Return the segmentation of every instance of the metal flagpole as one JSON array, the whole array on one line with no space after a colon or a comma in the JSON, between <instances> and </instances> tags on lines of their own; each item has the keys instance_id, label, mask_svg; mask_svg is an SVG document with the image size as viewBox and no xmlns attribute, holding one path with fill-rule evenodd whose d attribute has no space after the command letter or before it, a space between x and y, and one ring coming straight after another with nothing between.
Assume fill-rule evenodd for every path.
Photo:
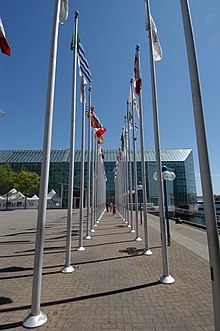
<instances>
[{"instance_id":1,"label":"metal flagpole","mask_svg":"<svg viewBox=\"0 0 220 331\"><path fill-rule=\"evenodd\" d=\"M85 87L84 78L82 75L81 82L81 88L82 108L82 123L81 142L81 161L80 180L80 203L79 232L79 246L76 251L85 251L85 249L83 246L83 216L84 196L84 163L85 143L84 144L85 137Z\"/></svg>"},{"instance_id":2,"label":"metal flagpole","mask_svg":"<svg viewBox=\"0 0 220 331\"><path fill-rule=\"evenodd\" d=\"M142 104L142 93L140 89L139 100L139 106L140 126L140 142L141 162L142 183L143 187L143 203L144 223L144 232L145 246L145 250L144 255L152 255L152 253L149 248L148 230L147 217L147 201L146 180L146 172L145 168L144 149L144 129L143 125ZM138 62L139 70L140 72L140 60L139 45L137 45L136 48L137 53L138 57Z\"/></svg>"},{"instance_id":3,"label":"metal flagpole","mask_svg":"<svg viewBox=\"0 0 220 331\"><path fill-rule=\"evenodd\" d=\"M69 177L68 201L67 222L67 226L66 249L66 255L65 266L62 270L63 273L70 273L74 271L74 268L70 265L71 261L71 245L72 223L72 211L73 197L74 175L74 161L75 139L75 128L76 106L76 81L77 59L77 45L78 23L78 11L75 11L74 22L74 48L73 65L72 88L72 106L71 117L70 140L70 154Z\"/></svg>"},{"instance_id":4,"label":"metal flagpole","mask_svg":"<svg viewBox=\"0 0 220 331\"><path fill-rule=\"evenodd\" d=\"M160 220L161 233L162 243L162 250L163 270L163 274L160 279L161 283L170 284L176 281L169 273L168 257L167 246L167 242L165 221L164 208L163 192L162 177L162 171L160 153L160 139L159 134L158 113L157 96L156 85L155 70L155 66L153 56L152 36L151 21L150 13L149 0L145 0L146 8L146 16L148 24L149 40L150 63L151 75L152 97L153 110L154 130L155 148L156 158L157 180L158 200Z\"/></svg>"},{"instance_id":5,"label":"metal flagpole","mask_svg":"<svg viewBox=\"0 0 220 331\"><path fill-rule=\"evenodd\" d=\"M97 227L97 137L95 133L94 136L94 145L95 143L94 150L94 221L94 227Z\"/></svg>"},{"instance_id":6,"label":"metal flagpole","mask_svg":"<svg viewBox=\"0 0 220 331\"><path fill-rule=\"evenodd\" d=\"M139 231L138 214L138 199L137 180L137 171L136 152L136 141L135 132L133 129L133 135L132 133L133 141L133 167L134 171L133 176L134 174L134 178L135 204L135 210L136 228L136 241L142 241L142 239L139 235ZM134 121L134 105L133 84L133 80L131 77L130 84L131 91L132 97L132 117Z\"/></svg>"},{"instance_id":7,"label":"metal flagpole","mask_svg":"<svg viewBox=\"0 0 220 331\"><path fill-rule=\"evenodd\" d=\"M129 107L129 103L127 100L127 116L128 134L128 146L129 164L129 177L130 195L130 215L131 233L134 233L135 231L133 227L133 205L132 190L133 192L132 185L132 171L131 158L130 133L130 126L129 128L130 122L128 117Z\"/></svg>"},{"instance_id":8,"label":"metal flagpole","mask_svg":"<svg viewBox=\"0 0 220 331\"><path fill-rule=\"evenodd\" d=\"M126 175L126 160L125 145L125 141L126 137L125 132L125 126L122 130L123 138L123 149L122 153L123 157L122 169L123 169L121 172L121 184L123 188L123 219L125 224L129 223L128 222L127 220L126 209Z\"/></svg>"},{"instance_id":9,"label":"metal flagpole","mask_svg":"<svg viewBox=\"0 0 220 331\"><path fill-rule=\"evenodd\" d=\"M127 137L126 117L127 116L124 116L124 144L125 162L125 199L126 203L125 205L126 207L125 212L127 223L128 224L127 227L132 227L130 226L129 209L129 203L128 186L128 154Z\"/></svg>"},{"instance_id":10,"label":"metal flagpole","mask_svg":"<svg viewBox=\"0 0 220 331\"><path fill-rule=\"evenodd\" d=\"M90 206L91 206L90 199L90 185L91 167L90 161L91 155L90 156L91 152L91 112L90 114L91 108L91 85L88 90L89 90L88 105L89 118L88 121L88 141L87 166L87 222L86 235L85 239L91 239L91 237L89 233L89 224Z\"/></svg>"},{"instance_id":11,"label":"metal flagpole","mask_svg":"<svg viewBox=\"0 0 220 331\"><path fill-rule=\"evenodd\" d=\"M193 33L193 30L189 5L188 0L180 0L181 6L184 28L187 51L191 85L192 97L197 141L200 167L203 196L207 234L209 254L213 299L214 313L215 327L216 331L220 329L220 255L218 233L215 208L213 197L213 193L211 175L209 160L205 126L202 96L196 50Z\"/></svg>"},{"instance_id":12,"label":"metal flagpole","mask_svg":"<svg viewBox=\"0 0 220 331\"><path fill-rule=\"evenodd\" d=\"M47 97L46 102L45 121L44 132L43 155L41 172L41 176L39 200L37 223L36 239L35 244L35 250L34 267L32 289L32 300L31 311L24 319L23 326L27 328L33 328L38 327L47 322L47 316L40 311L41 288L42 280L43 254L44 238L44 232L46 219L47 197L49 175L50 159L53 114L54 96L55 83L56 63L57 55L58 33L59 17L61 4L61 0L57 0L55 6L51 40L50 59L48 77Z\"/></svg>"},{"instance_id":13,"label":"metal flagpole","mask_svg":"<svg viewBox=\"0 0 220 331\"><path fill-rule=\"evenodd\" d=\"M91 226L90 230L91 232L95 232L94 225L94 145L95 133L93 129L92 132L92 157L91 166L92 170L91 187L92 198L91 201Z\"/></svg>"}]
</instances>

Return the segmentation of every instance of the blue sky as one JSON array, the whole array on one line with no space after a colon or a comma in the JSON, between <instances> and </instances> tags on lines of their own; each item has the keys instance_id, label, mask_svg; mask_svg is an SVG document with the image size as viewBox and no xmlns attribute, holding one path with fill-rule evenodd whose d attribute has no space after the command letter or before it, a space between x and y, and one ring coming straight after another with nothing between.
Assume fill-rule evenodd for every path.
<instances>
[{"instance_id":1,"label":"blue sky","mask_svg":"<svg viewBox=\"0 0 220 331\"><path fill-rule=\"evenodd\" d=\"M133 74L134 57L136 44L140 44L141 68L143 80L143 107L145 148L154 148L153 119L152 113L148 39L145 27L145 13L144 0L69 0L69 17L65 24L59 27L59 31L53 125L52 149L69 149L71 101L72 91L72 71L73 55L70 50L70 44L73 31L74 10L79 10L79 34L85 50L93 77L92 85L92 102L101 121L107 128L105 135L106 143L102 148L107 149L119 147L129 88L129 81ZM51 32L55 1L49 0L21 0L1 0L1 15L7 38L11 48L11 57L0 54L0 107L6 114L0 121L0 149L42 149L50 47ZM198 193L201 193L198 157L187 59L180 4L180 0L150 0L152 15L157 26L159 38L163 52L163 60L156 63L159 120L161 148L193 148ZM203 98L210 163L212 173L214 194L220 193L220 170L219 133L220 116L219 105L220 67L218 57L220 53L220 36L219 32L220 10L220 0L195 0L190 2L199 66ZM76 148L80 150L81 140L81 109L78 84L77 92L76 137Z\"/></svg>"}]
</instances>

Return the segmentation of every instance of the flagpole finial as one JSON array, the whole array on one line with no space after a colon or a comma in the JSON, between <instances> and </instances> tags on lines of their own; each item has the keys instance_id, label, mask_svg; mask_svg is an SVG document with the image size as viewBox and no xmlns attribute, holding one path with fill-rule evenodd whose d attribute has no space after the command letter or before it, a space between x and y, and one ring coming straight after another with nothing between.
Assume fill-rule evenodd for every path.
<instances>
[{"instance_id":1,"label":"flagpole finial","mask_svg":"<svg viewBox=\"0 0 220 331\"><path fill-rule=\"evenodd\" d=\"M89 86L88 90L91 92L92 88L93 87Z\"/></svg>"},{"instance_id":2,"label":"flagpole finial","mask_svg":"<svg viewBox=\"0 0 220 331\"><path fill-rule=\"evenodd\" d=\"M131 78L130 81L131 84L133 84L133 78Z\"/></svg>"},{"instance_id":3,"label":"flagpole finial","mask_svg":"<svg viewBox=\"0 0 220 331\"><path fill-rule=\"evenodd\" d=\"M137 44L136 47L137 52L138 51L140 47L140 44Z\"/></svg>"},{"instance_id":4,"label":"flagpole finial","mask_svg":"<svg viewBox=\"0 0 220 331\"><path fill-rule=\"evenodd\" d=\"M77 18L79 14L79 11L76 10L75 13L75 18Z\"/></svg>"},{"instance_id":5,"label":"flagpole finial","mask_svg":"<svg viewBox=\"0 0 220 331\"><path fill-rule=\"evenodd\" d=\"M127 107L129 105L129 101L127 99Z\"/></svg>"}]
</instances>

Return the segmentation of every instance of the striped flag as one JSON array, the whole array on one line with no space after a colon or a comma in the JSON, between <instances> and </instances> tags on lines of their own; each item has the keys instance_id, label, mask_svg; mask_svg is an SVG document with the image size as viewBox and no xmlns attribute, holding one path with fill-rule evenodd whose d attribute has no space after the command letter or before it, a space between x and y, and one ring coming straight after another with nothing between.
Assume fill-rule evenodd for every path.
<instances>
[{"instance_id":1,"label":"striped flag","mask_svg":"<svg viewBox=\"0 0 220 331\"><path fill-rule=\"evenodd\" d=\"M130 130L138 131L136 130L138 130L138 126L137 123L136 123L132 121L130 123Z\"/></svg>"},{"instance_id":2,"label":"striped flag","mask_svg":"<svg viewBox=\"0 0 220 331\"><path fill-rule=\"evenodd\" d=\"M5 114L5 113L1 108L0 111L0 120Z\"/></svg>"},{"instance_id":3,"label":"striped flag","mask_svg":"<svg viewBox=\"0 0 220 331\"><path fill-rule=\"evenodd\" d=\"M3 25L1 18L0 19L0 46L1 52L9 56L10 56L10 52L11 52L10 48L6 39L6 37Z\"/></svg>"},{"instance_id":4,"label":"striped flag","mask_svg":"<svg viewBox=\"0 0 220 331\"><path fill-rule=\"evenodd\" d=\"M89 66L85 53L83 46L80 40L79 35L77 38L77 48L78 60L80 71L80 75L84 77L85 81L86 84L90 83L92 80L91 72L90 71ZM71 50L75 49L74 48L74 43L72 38L71 46Z\"/></svg>"}]
</instances>

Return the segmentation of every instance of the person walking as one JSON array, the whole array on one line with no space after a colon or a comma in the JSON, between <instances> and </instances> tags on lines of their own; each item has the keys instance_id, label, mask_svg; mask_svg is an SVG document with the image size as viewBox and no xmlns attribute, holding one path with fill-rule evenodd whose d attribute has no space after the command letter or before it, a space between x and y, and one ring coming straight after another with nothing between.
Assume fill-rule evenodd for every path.
<instances>
[{"instance_id":1,"label":"person walking","mask_svg":"<svg viewBox=\"0 0 220 331\"><path fill-rule=\"evenodd\" d=\"M107 200L106 205L106 211L109 212L109 202Z\"/></svg>"},{"instance_id":2,"label":"person walking","mask_svg":"<svg viewBox=\"0 0 220 331\"><path fill-rule=\"evenodd\" d=\"M112 212L113 205L111 201L109 207L110 205L110 212Z\"/></svg>"}]
</instances>

